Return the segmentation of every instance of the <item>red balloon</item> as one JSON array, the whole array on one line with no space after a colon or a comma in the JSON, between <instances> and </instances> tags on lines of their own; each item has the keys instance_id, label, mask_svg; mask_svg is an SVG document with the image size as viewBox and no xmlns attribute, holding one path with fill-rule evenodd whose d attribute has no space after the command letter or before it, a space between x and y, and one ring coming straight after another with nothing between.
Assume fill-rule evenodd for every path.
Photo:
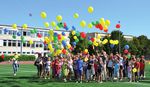
<instances>
[{"instance_id":1,"label":"red balloon","mask_svg":"<svg viewBox=\"0 0 150 87\"><path fill-rule=\"evenodd\" d=\"M63 54L66 54L66 50L64 48L62 51Z\"/></svg>"},{"instance_id":2,"label":"red balloon","mask_svg":"<svg viewBox=\"0 0 150 87\"><path fill-rule=\"evenodd\" d=\"M82 38L86 38L86 33L85 32L81 32L80 35Z\"/></svg>"},{"instance_id":3,"label":"red balloon","mask_svg":"<svg viewBox=\"0 0 150 87\"><path fill-rule=\"evenodd\" d=\"M108 31L108 30L107 28L106 30L103 31L107 33Z\"/></svg>"},{"instance_id":4,"label":"red balloon","mask_svg":"<svg viewBox=\"0 0 150 87\"><path fill-rule=\"evenodd\" d=\"M116 24L116 28L120 28L122 26L120 24Z\"/></svg>"},{"instance_id":5,"label":"red balloon","mask_svg":"<svg viewBox=\"0 0 150 87\"><path fill-rule=\"evenodd\" d=\"M64 23L64 28L68 26L66 25L68 24Z\"/></svg>"},{"instance_id":6,"label":"red balloon","mask_svg":"<svg viewBox=\"0 0 150 87\"><path fill-rule=\"evenodd\" d=\"M127 54L128 52L128 50L124 50L124 53Z\"/></svg>"},{"instance_id":7,"label":"red balloon","mask_svg":"<svg viewBox=\"0 0 150 87\"><path fill-rule=\"evenodd\" d=\"M99 29L102 30L103 30L103 26L100 24L98 24Z\"/></svg>"},{"instance_id":8,"label":"red balloon","mask_svg":"<svg viewBox=\"0 0 150 87\"><path fill-rule=\"evenodd\" d=\"M38 38L41 38L43 36L39 33L37 34Z\"/></svg>"},{"instance_id":9,"label":"red balloon","mask_svg":"<svg viewBox=\"0 0 150 87\"><path fill-rule=\"evenodd\" d=\"M2 53L1 58L4 59L4 54L3 55Z\"/></svg>"},{"instance_id":10,"label":"red balloon","mask_svg":"<svg viewBox=\"0 0 150 87\"><path fill-rule=\"evenodd\" d=\"M99 28L99 25L97 24L94 26L97 28Z\"/></svg>"},{"instance_id":11,"label":"red balloon","mask_svg":"<svg viewBox=\"0 0 150 87\"><path fill-rule=\"evenodd\" d=\"M96 40L93 38L91 38L91 41L94 42Z\"/></svg>"},{"instance_id":12,"label":"red balloon","mask_svg":"<svg viewBox=\"0 0 150 87\"><path fill-rule=\"evenodd\" d=\"M70 48L71 52L73 49L72 45Z\"/></svg>"},{"instance_id":13,"label":"red balloon","mask_svg":"<svg viewBox=\"0 0 150 87\"><path fill-rule=\"evenodd\" d=\"M44 44L46 44L46 41L44 41Z\"/></svg>"},{"instance_id":14,"label":"red balloon","mask_svg":"<svg viewBox=\"0 0 150 87\"><path fill-rule=\"evenodd\" d=\"M61 40L61 34L58 34L58 40Z\"/></svg>"}]
</instances>

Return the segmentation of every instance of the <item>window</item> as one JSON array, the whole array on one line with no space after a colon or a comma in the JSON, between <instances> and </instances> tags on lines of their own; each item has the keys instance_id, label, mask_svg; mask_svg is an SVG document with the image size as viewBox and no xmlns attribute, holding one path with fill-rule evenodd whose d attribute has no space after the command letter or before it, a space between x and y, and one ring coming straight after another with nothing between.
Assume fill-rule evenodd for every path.
<instances>
[{"instance_id":1,"label":"window","mask_svg":"<svg viewBox=\"0 0 150 87\"><path fill-rule=\"evenodd\" d=\"M30 47L30 44L28 40L27 45L27 47Z\"/></svg>"},{"instance_id":2,"label":"window","mask_svg":"<svg viewBox=\"0 0 150 87\"><path fill-rule=\"evenodd\" d=\"M9 35L12 35L14 33L12 32L14 31L10 30L8 31Z\"/></svg>"},{"instance_id":3,"label":"window","mask_svg":"<svg viewBox=\"0 0 150 87\"><path fill-rule=\"evenodd\" d=\"M26 54L26 52L23 52L23 54Z\"/></svg>"},{"instance_id":4,"label":"window","mask_svg":"<svg viewBox=\"0 0 150 87\"><path fill-rule=\"evenodd\" d=\"M30 32L27 32L27 36L30 36Z\"/></svg>"},{"instance_id":5,"label":"window","mask_svg":"<svg viewBox=\"0 0 150 87\"><path fill-rule=\"evenodd\" d=\"M5 54L6 54L6 52L2 52Z\"/></svg>"},{"instance_id":6,"label":"window","mask_svg":"<svg viewBox=\"0 0 150 87\"><path fill-rule=\"evenodd\" d=\"M12 46L11 41L12 40L8 40L8 46Z\"/></svg>"},{"instance_id":7,"label":"window","mask_svg":"<svg viewBox=\"0 0 150 87\"><path fill-rule=\"evenodd\" d=\"M20 52L17 53L20 54Z\"/></svg>"},{"instance_id":8,"label":"window","mask_svg":"<svg viewBox=\"0 0 150 87\"><path fill-rule=\"evenodd\" d=\"M0 54L2 53L1 51Z\"/></svg>"},{"instance_id":9,"label":"window","mask_svg":"<svg viewBox=\"0 0 150 87\"><path fill-rule=\"evenodd\" d=\"M43 44L41 42L40 47L43 47Z\"/></svg>"},{"instance_id":10,"label":"window","mask_svg":"<svg viewBox=\"0 0 150 87\"><path fill-rule=\"evenodd\" d=\"M7 46L7 40L4 40L3 42L3 46Z\"/></svg>"},{"instance_id":11,"label":"window","mask_svg":"<svg viewBox=\"0 0 150 87\"><path fill-rule=\"evenodd\" d=\"M36 43L36 47L39 47L39 43L37 41Z\"/></svg>"},{"instance_id":12,"label":"window","mask_svg":"<svg viewBox=\"0 0 150 87\"><path fill-rule=\"evenodd\" d=\"M26 47L26 43L27 42L23 43L23 47Z\"/></svg>"},{"instance_id":13,"label":"window","mask_svg":"<svg viewBox=\"0 0 150 87\"><path fill-rule=\"evenodd\" d=\"M0 30L0 34L2 34L2 30Z\"/></svg>"},{"instance_id":14,"label":"window","mask_svg":"<svg viewBox=\"0 0 150 87\"><path fill-rule=\"evenodd\" d=\"M8 54L11 54L11 52L8 52Z\"/></svg>"},{"instance_id":15,"label":"window","mask_svg":"<svg viewBox=\"0 0 150 87\"><path fill-rule=\"evenodd\" d=\"M18 41L18 47L22 46L21 45L21 41Z\"/></svg>"},{"instance_id":16,"label":"window","mask_svg":"<svg viewBox=\"0 0 150 87\"><path fill-rule=\"evenodd\" d=\"M35 48L35 44L34 43L30 46L33 48Z\"/></svg>"},{"instance_id":17,"label":"window","mask_svg":"<svg viewBox=\"0 0 150 87\"><path fill-rule=\"evenodd\" d=\"M16 52L13 52L13 54L16 54Z\"/></svg>"},{"instance_id":18,"label":"window","mask_svg":"<svg viewBox=\"0 0 150 87\"><path fill-rule=\"evenodd\" d=\"M27 34L27 32L25 31L23 31L23 36L26 36Z\"/></svg>"},{"instance_id":19,"label":"window","mask_svg":"<svg viewBox=\"0 0 150 87\"><path fill-rule=\"evenodd\" d=\"M17 33L17 31L13 31L13 35L16 35Z\"/></svg>"},{"instance_id":20,"label":"window","mask_svg":"<svg viewBox=\"0 0 150 87\"><path fill-rule=\"evenodd\" d=\"M30 52L27 52L27 54L30 54Z\"/></svg>"},{"instance_id":21,"label":"window","mask_svg":"<svg viewBox=\"0 0 150 87\"><path fill-rule=\"evenodd\" d=\"M12 46L16 46L16 40L13 40L12 42Z\"/></svg>"}]
</instances>

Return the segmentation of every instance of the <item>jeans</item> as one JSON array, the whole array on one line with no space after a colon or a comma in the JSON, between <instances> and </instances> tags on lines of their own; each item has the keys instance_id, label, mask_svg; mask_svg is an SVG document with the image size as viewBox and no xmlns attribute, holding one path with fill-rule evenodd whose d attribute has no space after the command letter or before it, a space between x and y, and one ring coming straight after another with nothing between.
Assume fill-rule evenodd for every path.
<instances>
[{"instance_id":1,"label":"jeans","mask_svg":"<svg viewBox=\"0 0 150 87\"><path fill-rule=\"evenodd\" d=\"M15 75L18 70L18 64L13 64L13 66L12 64L14 73Z\"/></svg>"}]
</instances>

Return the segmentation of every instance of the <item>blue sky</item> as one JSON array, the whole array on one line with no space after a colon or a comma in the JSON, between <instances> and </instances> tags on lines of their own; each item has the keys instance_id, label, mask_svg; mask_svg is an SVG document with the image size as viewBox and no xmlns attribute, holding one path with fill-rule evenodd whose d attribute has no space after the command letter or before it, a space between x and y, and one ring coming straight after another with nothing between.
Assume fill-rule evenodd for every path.
<instances>
[{"instance_id":1,"label":"blue sky","mask_svg":"<svg viewBox=\"0 0 150 87\"><path fill-rule=\"evenodd\" d=\"M115 26L118 21L121 21L121 29L124 33L124 34L137 36L142 35L147 35L149 39L150 37L150 21L149 23L150 17L150 0L1 0L0 3L0 24L11 24L16 23L17 25L21 25L25 23L29 26L38 27L44 27L44 22L47 22L56 21L56 16L61 14L63 18L63 22L66 22L69 27L73 26L74 25L79 31L92 32L102 32L95 28L91 29L85 28L81 28L79 24L80 20L84 20L88 23L93 22L91 21L96 21L103 17L103 18L108 19L112 22L109 28L109 32L110 32L115 29ZM45 19L41 19L40 16L40 12L44 10L47 14L47 18ZM86 9L90 6L93 6L94 10L93 14L89 14ZM80 16L78 19L73 19L73 15L76 11ZM32 17L29 16L29 13L31 13Z\"/></svg>"}]
</instances>

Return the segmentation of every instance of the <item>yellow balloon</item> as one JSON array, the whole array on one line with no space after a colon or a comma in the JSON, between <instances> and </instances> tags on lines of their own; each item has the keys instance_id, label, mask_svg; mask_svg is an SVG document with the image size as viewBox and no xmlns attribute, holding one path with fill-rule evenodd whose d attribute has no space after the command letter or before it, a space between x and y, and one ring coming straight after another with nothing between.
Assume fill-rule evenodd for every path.
<instances>
[{"instance_id":1,"label":"yellow balloon","mask_svg":"<svg viewBox=\"0 0 150 87\"><path fill-rule=\"evenodd\" d=\"M72 46L69 44L67 44L67 48L70 48Z\"/></svg>"},{"instance_id":2,"label":"yellow balloon","mask_svg":"<svg viewBox=\"0 0 150 87\"><path fill-rule=\"evenodd\" d=\"M45 19L47 16L46 12L41 12L40 17L41 15L41 18Z\"/></svg>"},{"instance_id":3,"label":"yellow balloon","mask_svg":"<svg viewBox=\"0 0 150 87\"><path fill-rule=\"evenodd\" d=\"M56 18L57 21L60 22L61 22L63 18L62 17L61 15L58 15Z\"/></svg>"},{"instance_id":4,"label":"yellow balloon","mask_svg":"<svg viewBox=\"0 0 150 87\"><path fill-rule=\"evenodd\" d=\"M84 52L88 53L88 49L85 49Z\"/></svg>"},{"instance_id":5,"label":"yellow balloon","mask_svg":"<svg viewBox=\"0 0 150 87\"><path fill-rule=\"evenodd\" d=\"M76 18L80 17L79 16L79 14L78 13L74 13L73 17Z\"/></svg>"},{"instance_id":6,"label":"yellow balloon","mask_svg":"<svg viewBox=\"0 0 150 87\"><path fill-rule=\"evenodd\" d=\"M72 37L76 40L77 38L77 36Z\"/></svg>"},{"instance_id":7,"label":"yellow balloon","mask_svg":"<svg viewBox=\"0 0 150 87\"><path fill-rule=\"evenodd\" d=\"M66 39L64 38L66 37L62 36L61 41L64 40Z\"/></svg>"},{"instance_id":8,"label":"yellow balloon","mask_svg":"<svg viewBox=\"0 0 150 87\"><path fill-rule=\"evenodd\" d=\"M133 70L134 73L138 71L137 70L135 67Z\"/></svg>"},{"instance_id":9,"label":"yellow balloon","mask_svg":"<svg viewBox=\"0 0 150 87\"><path fill-rule=\"evenodd\" d=\"M104 27L105 26L105 22L104 18L100 18L100 24Z\"/></svg>"},{"instance_id":10,"label":"yellow balloon","mask_svg":"<svg viewBox=\"0 0 150 87\"><path fill-rule=\"evenodd\" d=\"M72 31L72 35L75 35L77 33L74 31Z\"/></svg>"},{"instance_id":11,"label":"yellow balloon","mask_svg":"<svg viewBox=\"0 0 150 87\"><path fill-rule=\"evenodd\" d=\"M13 57L16 59L20 58L19 57L19 55L17 54Z\"/></svg>"},{"instance_id":12,"label":"yellow balloon","mask_svg":"<svg viewBox=\"0 0 150 87\"><path fill-rule=\"evenodd\" d=\"M51 35L49 36L53 36L54 32L51 28L48 33Z\"/></svg>"},{"instance_id":13,"label":"yellow balloon","mask_svg":"<svg viewBox=\"0 0 150 87\"><path fill-rule=\"evenodd\" d=\"M84 28L86 25L86 23L83 19L80 23L80 26Z\"/></svg>"},{"instance_id":14,"label":"yellow balloon","mask_svg":"<svg viewBox=\"0 0 150 87\"><path fill-rule=\"evenodd\" d=\"M59 30L60 29L57 25L56 28L56 30Z\"/></svg>"},{"instance_id":15,"label":"yellow balloon","mask_svg":"<svg viewBox=\"0 0 150 87\"><path fill-rule=\"evenodd\" d=\"M52 48L51 47L50 52L54 52L54 49Z\"/></svg>"},{"instance_id":16,"label":"yellow balloon","mask_svg":"<svg viewBox=\"0 0 150 87\"><path fill-rule=\"evenodd\" d=\"M17 29L17 24L13 24L12 27L13 29Z\"/></svg>"},{"instance_id":17,"label":"yellow balloon","mask_svg":"<svg viewBox=\"0 0 150 87\"><path fill-rule=\"evenodd\" d=\"M89 23L88 26L88 28L92 28L93 27L92 23Z\"/></svg>"},{"instance_id":18,"label":"yellow balloon","mask_svg":"<svg viewBox=\"0 0 150 87\"><path fill-rule=\"evenodd\" d=\"M104 27L104 30L108 30L108 28L105 24L103 27Z\"/></svg>"},{"instance_id":19,"label":"yellow balloon","mask_svg":"<svg viewBox=\"0 0 150 87\"><path fill-rule=\"evenodd\" d=\"M31 46L33 44L33 40L31 40L29 42Z\"/></svg>"},{"instance_id":20,"label":"yellow balloon","mask_svg":"<svg viewBox=\"0 0 150 87\"><path fill-rule=\"evenodd\" d=\"M22 28L23 26L23 29L27 29L28 25L27 24L23 24Z\"/></svg>"},{"instance_id":21,"label":"yellow balloon","mask_svg":"<svg viewBox=\"0 0 150 87\"><path fill-rule=\"evenodd\" d=\"M44 24L47 29L49 27L49 23L47 22L44 23Z\"/></svg>"},{"instance_id":22,"label":"yellow balloon","mask_svg":"<svg viewBox=\"0 0 150 87\"><path fill-rule=\"evenodd\" d=\"M88 12L91 13L93 13L94 9L92 6L89 6L88 8Z\"/></svg>"},{"instance_id":23,"label":"yellow balloon","mask_svg":"<svg viewBox=\"0 0 150 87\"><path fill-rule=\"evenodd\" d=\"M48 44L48 48L50 49L54 48L52 46L52 44Z\"/></svg>"},{"instance_id":24,"label":"yellow balloon","mask_svg":"<svg viewBox=\"0 0 150 87\"><path fill-rule=\"evenodd\" d=\"M113 40L110 40L109 43L112 44L113 44Z\"/></svg>"},{"instance_id":25,"label":"yellow balloon","mask_svg":"<svg viewBox=\"0 0 150 87\"><path fill-rule=\"evenodd\" d=\"M105 23L107 26L110 26L110 20L106 20Z\"/></svg>"},{"instance_id":26,"label":"yellow balloon","mask_svg":"<svg viewBox=\"0 0 150 87\"><path fill-rule=\"evenodd\" d=\"M56 22L54 21L52 21L51 24L52 27L55 27L56 26Z\"/></svg>"},{"instance_id":27,"label":"yellow balloon","mask_svg":"<svg viewBox=\"0 0 150 87\"><path fill-rule=\"evenodd\" d=\"M84 60L85 62L89 60L88 59L87 56Z\"/></svg>"},{"instance_id":28,"label":"yellow balloon","mask_svg":"<svg viewBox=\"0 0 150 87\"><path fill-rule=\"evenodd\" d=\"M97 39L101 39L101 37L99 33L97 36Z\"/></svg>"}]
</instances>

